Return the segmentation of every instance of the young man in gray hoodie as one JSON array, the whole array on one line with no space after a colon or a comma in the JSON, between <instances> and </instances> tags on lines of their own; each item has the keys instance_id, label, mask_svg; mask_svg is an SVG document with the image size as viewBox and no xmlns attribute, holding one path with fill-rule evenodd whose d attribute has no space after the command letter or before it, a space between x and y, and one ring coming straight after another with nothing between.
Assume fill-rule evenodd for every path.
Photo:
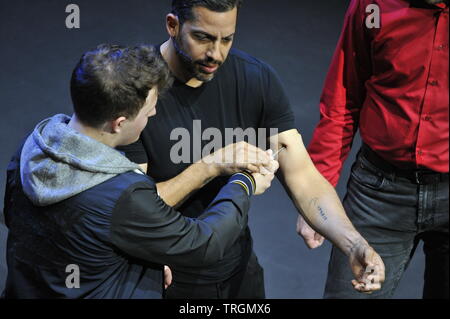
<instances>
[{"instance_id":1,"label":"young man in gray hoodie","mask_svg":"<svg viewBox=\"0 0 450 319\"><path fill-rule=\"evenodd\" d=\"M154 181L141 172L138 165L130 161L114 147L135 142L146 125L148 118L156 113L155 107L158 96L170 83L169 70L152 47L139 47L132 49L118 46L102 45L95 50L85 53L73 72L71 83L71 91L75 114L71 117L60 114L39 123L9 164L5 200L5 217L9 232L7 247L8 273L5 298L162 298L164 289L164 265L200 267L218 262L246 226L250 196L264 192L269 187L279 163L271 159L270 154L255 148L249 159L256 171L264 165L265 175L257 173L240 173L233 175L202 215L195 219L184 217L160 199Z\"/></svg>"}]
</instances>

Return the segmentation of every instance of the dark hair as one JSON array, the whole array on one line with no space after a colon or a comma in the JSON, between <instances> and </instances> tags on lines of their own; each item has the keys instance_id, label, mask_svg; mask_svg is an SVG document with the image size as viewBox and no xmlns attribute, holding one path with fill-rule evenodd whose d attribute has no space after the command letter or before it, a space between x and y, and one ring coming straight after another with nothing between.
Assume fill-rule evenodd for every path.
<instances>
[{"instance_id":1,"label":"dark hair","mask_svg":"<svg viewBox=\"0 0 450 319\"><path fill-rule=\"evenodd\" d=\"M149 90L157 86L159 94L171 85L170 71L161 56L153 46L140 46L133 48L115 45L102 44L94 50L85 53L73 71L71 82L71 95L75 113L81 122L86 125L97 128L106 122L122 116L132 119L136 117L146 100Z\"/></svg>"},{"instance_id":2,"label":"dark hair","mask_svg":"<svg viewBox=\"0 0 450 319\"><path fill-rule=\"evenodd\" d=\"M196 19L192 11L193 7L203 7L215 12L226 12L231 10L235 8L235 7L239 8L242 4L242 0L172 0L172 13L177 16L181 25L186 21L192 21Z\"/></svg>"}]
</instances>

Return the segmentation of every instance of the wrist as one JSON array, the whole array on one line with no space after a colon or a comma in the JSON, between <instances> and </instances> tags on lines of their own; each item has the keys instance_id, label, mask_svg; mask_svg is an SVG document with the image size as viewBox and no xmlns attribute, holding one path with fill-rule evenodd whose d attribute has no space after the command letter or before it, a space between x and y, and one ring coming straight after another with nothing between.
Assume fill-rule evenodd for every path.
<instances>
[{"instance_id":1,"label":"wrist","mask_svg":"<svg viewBox=\"0 0 450 319\"><path fill-rule=\"evenodd\" d=\"M194 163L198 167L198 171L205 175L205 180L211 180L219 176L220 176L220 171L218 165L213 162L210 163L206 158Z\"/></svg>"},{"instance_id":2,"label":"wrist","mask_svg":"<svg viewBox=\"0 0 450 319\"><path fill-rule=\"evenodd\" d=\"M246 192L248 196L252 196L256 191L256 185L254 177L250 174L246 172L243 172L232 175L229 180L229 183L234 183L240 185Z\"/></svg>"},{"instance_id":3,"label":"wrist","mask_svg":"<svg viewBox=\"0 0 450 319\"><path fill-rule=\"evenodd\" d=\"M351 234L344 240L346 241L341 249L348 256L350 256L361 249L361 247L365 247L369 246L368 242L358 233L355 230L356 234Z\"/></svg>"}]
</instances>

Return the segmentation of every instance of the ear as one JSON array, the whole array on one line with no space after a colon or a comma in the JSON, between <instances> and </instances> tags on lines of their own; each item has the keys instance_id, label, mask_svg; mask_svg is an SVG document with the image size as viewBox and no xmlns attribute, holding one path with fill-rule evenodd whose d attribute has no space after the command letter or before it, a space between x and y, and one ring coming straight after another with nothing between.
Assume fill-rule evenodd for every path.
<instances>
[{"instance_id":1,"label":"ear","mask_svg":"<svg viewBox=\"0 0 450 319\"><path fill-rule=\"evenodd\" d=\"M116 134L120 133L127 119L127 118L122 116L113 121L111 121L111 133Z\"/></svg>"},{"instance_id":2,"label":"ear","mask_svg":"<svg viewBox=\"0 0 450 319\"><path fill-rule=\"evenodd\" d=\"M177 16L171 13L166 16L166 27L167 31L171 38L172 38L178 35L180 27L179 20Z\"/></svg>"}]
</instances>

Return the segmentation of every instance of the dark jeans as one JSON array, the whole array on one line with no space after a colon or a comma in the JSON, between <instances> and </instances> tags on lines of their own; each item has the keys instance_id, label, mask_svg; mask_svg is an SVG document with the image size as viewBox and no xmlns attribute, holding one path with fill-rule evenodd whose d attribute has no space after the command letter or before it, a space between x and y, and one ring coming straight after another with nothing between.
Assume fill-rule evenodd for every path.
<instances>
[{"instance_id":1,"label":"dark jeans","mask_svg":"<svg viewBox=\"0 0 450 319\"><path fill-rule=\"evenodd\" d=\"M382 258L386 268L386 279L381 290L369 295L359 293L353 289L351 282L353 278L350 268L348 258L340 250L333 247L330 259L324 298L391 298L400 280L412 257L419 241L423 239L426 259L423 298L449 298L449 194L448 179L424 185L418 184L405 177L399 177L395 170L389 171L376 166L367 159L367 152L361 151L353 167L343 203L347 214L357 229Z\"/></svg>"},{"instance_id":2,"label":"dark jeans","mask_svg":"<svg viewBox=\"0 0 450 319\"><path fill-rule=\"evenodd\" d=\"M252 252L246 268L236 274L232 277L225 281L213 284L195 284L179 283L174 281L172 285L167 289L165 297L168 299L265 299L264 277L264 273L263 269L258 262L256 255Z\"/></svg>"}]
</instances>

